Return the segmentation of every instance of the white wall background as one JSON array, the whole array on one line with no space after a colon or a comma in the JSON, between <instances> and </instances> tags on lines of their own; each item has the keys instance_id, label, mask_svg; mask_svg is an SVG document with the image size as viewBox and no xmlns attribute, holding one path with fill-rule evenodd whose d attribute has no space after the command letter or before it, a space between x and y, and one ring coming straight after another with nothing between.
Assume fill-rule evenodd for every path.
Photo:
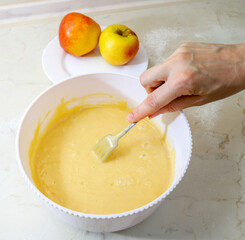
<instances>
[{"instance_id":1,"label":"white wall background","mask_svg":"<svg viewBox=\"0 0 245 240\"><path fill-rule=\"evenodd\" d=\"M0 0L0 23L7 23L23 21L31 19L31 20L36 19L44 18L53 16L54 17L63 15L71 11L75 11L78 9L84 13L95 12L99 11L100 13L104 11L129 8L137 8L144 7L153 6L160 3L167 2L180 2L186 0L35 0Z\"/></svg>"}]
</instances>

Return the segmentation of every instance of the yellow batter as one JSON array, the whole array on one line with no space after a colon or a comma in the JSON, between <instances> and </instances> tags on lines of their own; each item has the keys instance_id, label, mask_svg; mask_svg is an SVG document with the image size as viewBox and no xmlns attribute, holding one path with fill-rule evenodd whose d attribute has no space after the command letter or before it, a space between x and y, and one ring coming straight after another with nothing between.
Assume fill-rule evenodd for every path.
<instances>
[{"instance_id":1,"label":"yellow batter","mask_svg":"<svg viewBox=\"0 0 245 240\"><path fill-rule=\"evenodd\" d=\"M64 104L58 107L53 117L42 134L40 134L40 125L37 129L29 151L31 169L33 178L36 185L42 193L55 202L67 208L81 212L95 214L110 214L128 211L142 206L152 201L168 189L172 182L174 171L174 152L160 132L149 120L143 120L139 123L120 140L118 148L111 154L107 161L103 163L97 160L91 150L98 140L109 133L114 134L119 132L130 124L125 120L130 110L124 103L92 105L80 108L76 107L72 109L64 108Z\"/></svg>"}]
</instances>

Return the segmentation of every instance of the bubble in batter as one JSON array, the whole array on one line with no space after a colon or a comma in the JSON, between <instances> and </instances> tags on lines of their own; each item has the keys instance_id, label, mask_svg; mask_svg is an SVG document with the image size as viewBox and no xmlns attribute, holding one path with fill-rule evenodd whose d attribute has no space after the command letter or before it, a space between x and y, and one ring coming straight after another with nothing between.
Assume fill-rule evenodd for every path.
<instances>
[{"instance_id":1,"label":"bubble in batter","mask_svg":"<svg viewBox=\"0 0 245 240\"><path fill-rule=\"evenodd\" d=\"M147 159L148 159L148 154L145 152L144 152L140 154L139 158L144 160Z\"/></svg>"}]
</instances>

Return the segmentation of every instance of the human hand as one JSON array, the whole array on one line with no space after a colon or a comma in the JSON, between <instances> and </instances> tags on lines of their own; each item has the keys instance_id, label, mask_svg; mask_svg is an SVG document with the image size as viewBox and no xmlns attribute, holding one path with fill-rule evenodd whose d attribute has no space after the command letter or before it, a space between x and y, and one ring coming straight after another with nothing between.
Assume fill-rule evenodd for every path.
<instances>
[{"instance_id":1,"label":"human hand","mask_svg":"<svg viewBox=\"0 0 245 240\"><path fill-rule=\"evenodd\" d=\"M219 44L193 43L185 43L180 46L166 61L147 70L140 76L140 81L142 85L146 90L148 94L147 98L140 104L128 115L127 120L131 122L136 122L148 116L154 117L162 113L178 111L193 106L198 106L230 96L244 89L245 87L245 43L229 45Z\"/></svg>"}]
</instances>

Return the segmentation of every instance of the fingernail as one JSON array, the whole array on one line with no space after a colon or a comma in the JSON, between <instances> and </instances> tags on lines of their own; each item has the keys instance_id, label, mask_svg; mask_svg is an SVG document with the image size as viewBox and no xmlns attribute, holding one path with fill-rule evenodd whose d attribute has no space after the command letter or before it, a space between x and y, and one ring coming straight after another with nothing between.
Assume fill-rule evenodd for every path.
<instances>
[{"instance_id":1,"label":"fingernail","mask_svg":"<svg viewBox=\"0 0 245 240\"><path fill-rule=\"evenodd\" d=\"M126 120L127 118L127 121L131 122L133 120L133 116L134 117L132 112L127 116Z\"/></svg>"}]
</instances>

